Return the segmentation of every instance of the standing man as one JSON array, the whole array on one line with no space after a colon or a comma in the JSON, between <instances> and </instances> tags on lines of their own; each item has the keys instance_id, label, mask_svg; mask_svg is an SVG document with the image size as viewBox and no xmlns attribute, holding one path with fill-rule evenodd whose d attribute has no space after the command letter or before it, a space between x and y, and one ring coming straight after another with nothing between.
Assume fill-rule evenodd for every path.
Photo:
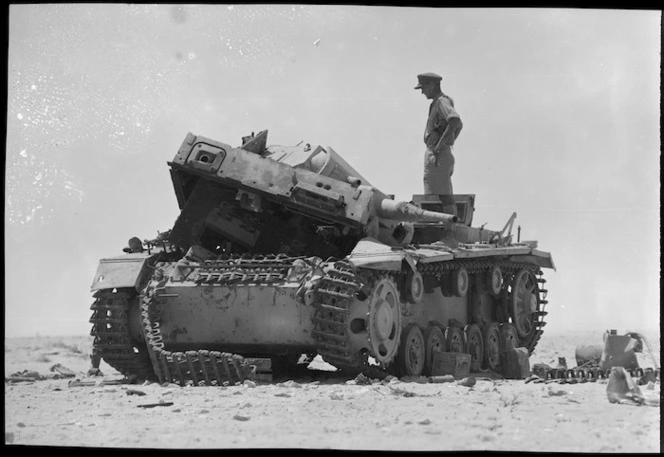
<instances>
[{"instance_id":1,"label":"standing man","mask_svg":"<svg viewBox=\"0 0 664 457\"><path fill-rule=\"evenodd\" d=\"M427 99L432 100L424 134L424 140L426 147L424 162L424 174L423 181L425 194L437 194L444 206L444 212L452 214L456 213L451 179L454 169L455 160L451 150L463 126L459 115L454 108L454 101L441 91L440 84L442 77L434 73L417 74L418 82L414 89L420 89Z\"/></svg>"}]
</instances>

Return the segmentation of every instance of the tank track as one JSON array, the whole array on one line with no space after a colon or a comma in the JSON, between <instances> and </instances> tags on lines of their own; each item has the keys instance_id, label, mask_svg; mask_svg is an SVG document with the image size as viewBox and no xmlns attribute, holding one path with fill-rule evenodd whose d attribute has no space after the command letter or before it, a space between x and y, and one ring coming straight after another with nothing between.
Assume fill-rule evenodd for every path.
<instances>
[{"instance_id":1,"label":"tank track","mask_svg":"<svg viewBox=\"0 0 664 457\"><path fill-rule=\"evenodd\" d=\"M313 320L314 326L312 334L317 343L318 354L322 356L325 361L333 365L342 371L352 375L361 373L370 378L384 379L390 374L376 366L370 365L367 359L357 354L350 353L347 343L347 321L350 306L362 284L358 280L357 275L347 261L337 261L329 264L325 270L325 274L317 284L314 305L315 309Z\"/></svg>"},{"instance_id":2,"label":"tank track","mask_svg":"<svg viewBox=\"0 0 664 457\"><path fill-rule=\"evenodd\" d=\"M95 300L91 306L93 312L89 322L93 324L90 335L94 337L92 352L92 359L98 361L102 359L112 367L125 376L133 376L143 379L147 379L154 376L149 356L145 344L135 344L132 340L129 328L129 311L132 300L138 300L138 294L132 289L120 289L115 293L110 288L95 292Z\"/></svg>"},{"instance_id":3,"label":"tank track","mask_svg":"<svg viewBox=\"0 0 664 457\"><path fill-rule=\"evenodd\" d=\"M508 297L507 288L512 282L514 277L518 271L523 269L528 271L533 274L538 284L538 289L539 297L537 310L533 313L536 317L533 331L524 339L520 339L520 346L527 348L531 355L543 334L543 328L546 324L544 317L549 313L544 309L548 302L545 295L549 292L541 287L547 282L543 277L543 273L538 266L532 264L501 260L496 261L492 261L485 259L466 259L456 260L432 263L430 264L418 265L418 271L424 276L441 276L454 270L461 267L465 267L469 274L474 274L486 272L495 265L499 266L503 273L503 288L501 294L501 299L502 305L506 310Z\"/></svg>"},{"instance_id":4,"label":"tank track","mask_svg":"<svg viewBox=\"0 0 664 457\"><path fill-rule=\"evenodd\" d=\"M247 380L256 379L256 367L250 364L240 355L204 349L181 352L166 351L160 329L161 313L157 291L164 286L166 279L156 275L146 288L142 296L141 309L141 320L151 362L160 383L171 382L182 385L201 385L216 386L233 384ZM232 284L245 283L255 285L267 284L286 280L291 269L300 257L290 257L282 255L252 255L233 256L222 259L205 261L197 269L197 275L194 281L198 284Z\"/></svg>"},{"instance_id":5,"label":"tank track","mask_svg":"<svg viewBox=\"0 0 664 457\"><path fill-rule=\"evenodd\" d=\"M599 379L608 379L612 369L602 370L598 367L583 368L582 366L569 369L553 368L535 372L537 376L546 382L557 382L563 384L568 383L572 384L582 382L595 382ZM659 381L661 378L661 370L658 368L638 368L634 369L625 369L631 376L637 380L642 377L650 373Z\"/></svg>"},{"instance_id":6,"label":"tank track","mask_svg":"<svg viewBox=\"0 0 664 457\"><path fill-rule=\"evenodd\" d=\"M382 276L392 276L400 285L399 274L392 271L374 271L363 273L358 276L347 261L336 261L329 267L317 286L316 292L313 335L318 345L318 353L329 363L344 371L351 372L361 372L369 377L383 379L390 373L376 366L369 365L366 359L357 354L350 354L347 344L347 335L349 308L362 283L369 283ZM465 267L469 274L482 273L497 265L502 269L504 279L502 297L503 306L507 306L507 288L516 273L523 268L534 275L538 284L539 299L534 328L527 338L521 341L521 346L526 347L531 354L543 333L543 328L546 324L543 319L548 313L543 309L548 302L545 298L547 291L539 287L545 283L540 268L531 264L506 261L489 261L485 259L464 259L420 265L417 270L423 275L440 276L460 267Z\"/></svg>"}]
</instances>

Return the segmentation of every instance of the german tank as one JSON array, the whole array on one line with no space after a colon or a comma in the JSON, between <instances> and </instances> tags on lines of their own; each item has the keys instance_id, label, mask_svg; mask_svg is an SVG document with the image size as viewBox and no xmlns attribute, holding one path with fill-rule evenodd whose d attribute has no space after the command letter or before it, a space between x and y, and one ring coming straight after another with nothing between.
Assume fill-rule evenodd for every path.
<instances>
[{"instance_id":1,"label":"german tank","mask_svg":"<svg viewBox=\"0 0 664 457\"><path fill-rule=\"evenodd\" d=\"M414 195L411 202L396 201L376 188L331 148L319 145L267 146L267 130L243 138L239 147L189 133L169 166L180 213L172 229L149 241L132 238L123 255L101 259L91 287L96 297L92 307L93 361L101 358L124 374L167 382L215 385L255 378L267 379L275 363L292 363L318 355L340 370L405 375L431 374L434 351L464 352L471 354L471 370L499 369L509 347L526 347L531 353L543 333L546 299L542 268L555 268L550 253L538 250L536 241L513 240L514 213L501 231L472 227L475 195L455 195L455 214L446 214L437 195Z\"/></svg>"}]
</instances>

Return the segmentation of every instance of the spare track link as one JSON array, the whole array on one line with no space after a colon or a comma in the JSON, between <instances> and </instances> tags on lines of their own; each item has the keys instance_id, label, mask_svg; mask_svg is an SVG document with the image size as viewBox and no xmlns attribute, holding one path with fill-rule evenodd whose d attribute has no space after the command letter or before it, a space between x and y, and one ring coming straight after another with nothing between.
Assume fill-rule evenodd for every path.
<instances>
[{"instance_id":1,"label":"spare track link","mask_svg":"<svg viewBox=\"0 0 664 457\"><path fill-rule=\"evenodd\" d=\"M345 261L336 261L326 270L324 275L317 284L316 291L314 318L314 329L312 333L317 343L317 350L324 360L347 374L355 375L361 373L373 379L383 379L390 374L376 366L369 365L367 360L359 355L350 353L347 342L349 335L347 335L349 308L361 284L349 263Z\"/></svg>"},{"instance_id":2,"label":"spare track link","mask_svg":"<svg viewBox=\"0 0 664 457\"><path fill-rule=\"evenodd\" d=\"M536 319L533 323L534 329L527 338L520 341L520 345L527 348L531 355L543 333L543 328L546 324L544 318L548 313L544 311L545 305L549 302L545 299L547 291L541 287L546 281L542 278L543 273L538 266L532 264L501 260L489 260L483 258L481 259L455 259L455 260L418 265L418 271L424 276L441 276L454 270L461 267L465 267L469 274L474 274L486 272L495 265L499 266L503 274L503 290L501 294L501 298L503 306L507 306L508 297L507 290L517 272L522 269L529 271L533 274L538 284L539 299L538 302L538 308L535 312Z\"/></svg>"},{"instance_id":3,"label":"spare track link","mask_svg":"<svg viewBox=\"0 0 664 457\"><path fill-rule=\"evenodd\" d=\"M125 376L133 376L143 379L147 379L154 376L149 356L143 342L137 345L132 341L129 328L129 314L130 302L138 299L137 293L132 289L120 289L115 293L110 288L95 292L95 300L91 306L93 312L89 322L93 324L90 335L94 337L92 353L93 359L101 359Z\"/></svg>"},{"instance_id":4,"label":"spare track link","mask_svg":"<svg viewBox=\"0 0 664 457\"><path fill-rule=\"evenodd\" d=\"M200 385L217 386L233 384L256 378L255 367L250 365L241 355L203 349L194 351L174 352L166 350L160 330L160 312L158 299L154 293L165 284L166 279L157 280L153 278L142 295L141 318L144 333L152 365L160 383L171 382L181 385ZM294 262L299 257L291 257L280 255L233 256L229 258L202 262L195 280L197 284L228 284L249 283L258 285L271 283L285 280Z\"/></svg>"}]
</instances>

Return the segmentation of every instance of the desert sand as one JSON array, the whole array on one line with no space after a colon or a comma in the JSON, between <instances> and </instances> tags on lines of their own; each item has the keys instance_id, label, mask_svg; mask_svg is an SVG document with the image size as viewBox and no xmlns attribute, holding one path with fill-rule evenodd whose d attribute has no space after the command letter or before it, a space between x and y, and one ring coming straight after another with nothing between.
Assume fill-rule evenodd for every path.
<instances>
[{"instance_id":1,"label":"desert sand","mask_svg":"<svg viewBox=\"0 0 664 457\"><path fill-rule=\"evenodd\" d=\"M305 377L266 384L219 387L196 387L162 386L156 383L99 385L101 380L122 380L122 376L102 361L102 377L87 377L92 337L56 337L11 338L5 340L5 376L31 369L48 377L44 380L5 384L5 444L16 446L62 446L114 448L200 449L209 448L288 448L377 450L492 450L542 452L660 452L660 407L608 403L605 382L575 384L542 384L479 377L475 386L408 382L360 385L336 375ZM545 333L529 362L556 365L559 357L565 357L570 367L575 366L574 352L577 345L602 344L602 331L563 334ZM56 363L73 370L80 381L96 381L92 386L69 387L70 378L54 379L51 369ZM646 351L638 356L641 367L653 367L651 356ZM646 335L659 361L659 335ZM309 367L328 371L331 367L316 359Z\"/></svg>"}]
</instances>

